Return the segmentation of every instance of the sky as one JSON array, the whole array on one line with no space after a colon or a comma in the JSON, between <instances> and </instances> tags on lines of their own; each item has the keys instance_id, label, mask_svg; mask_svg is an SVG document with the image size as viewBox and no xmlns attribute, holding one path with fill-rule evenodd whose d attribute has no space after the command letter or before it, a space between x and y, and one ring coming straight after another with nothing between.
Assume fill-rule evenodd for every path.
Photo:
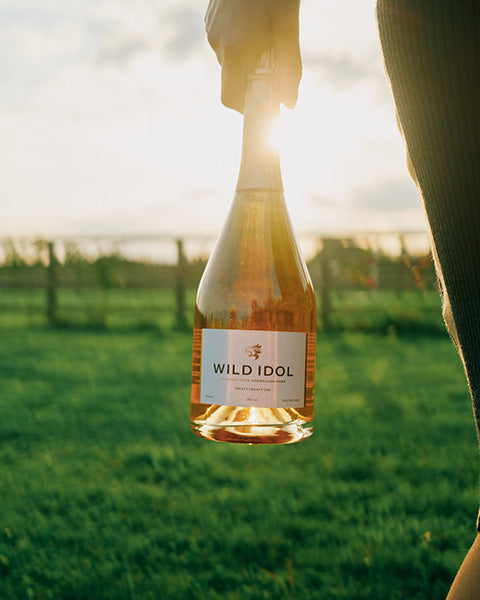
<instances>
[{"instance_id":1,"label":"sky","mask_svg":"<svg viewBox=\"0 0 480 600\"><path fill-rule=\"evenodd\" d=\"M186 234L219 232L232 199L240 161L242 116L220 105L220 69L205 36L203 19L208 0L0 0L0 236L51 236L110 233ZM383 69L375 21L373 0L303 0L301 8L301 45L304 67L297 105L293 111L282 110L280 122L280 151L287 204L296 232L343 233L351 231L425 230L425 221L418 196L406 169L404 148L395 124L393 102Z\"/></svg>"}]
</instances>

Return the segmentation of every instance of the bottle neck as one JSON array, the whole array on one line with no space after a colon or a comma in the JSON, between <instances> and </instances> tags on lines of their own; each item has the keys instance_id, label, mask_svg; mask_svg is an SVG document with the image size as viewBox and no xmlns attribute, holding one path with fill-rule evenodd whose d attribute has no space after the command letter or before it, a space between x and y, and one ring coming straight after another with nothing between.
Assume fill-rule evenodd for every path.
<instances>
[{"instance_id":1,"label":"bottle neck","mask_svg":"<svg viewBox=\"0 0 480 600\"><path fill-rule=\"evenodd\" d=\"M248 77L244 108L243 135L242 156L236 191L252 189L261 189L283 191L279 154L272 144L270 139L272 122L278 116L279 104L275 99L274 92L274 77L272 69L259 69Z\"/></svg>"}]
</instances>

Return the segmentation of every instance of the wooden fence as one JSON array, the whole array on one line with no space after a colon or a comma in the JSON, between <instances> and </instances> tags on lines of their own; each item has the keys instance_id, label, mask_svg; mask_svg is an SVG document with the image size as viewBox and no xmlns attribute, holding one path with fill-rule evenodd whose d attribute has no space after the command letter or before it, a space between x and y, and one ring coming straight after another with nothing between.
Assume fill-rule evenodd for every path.
<instances>
[{"instance_id":1,"label":"wooden fence","mask_svg":"<svg viewBox=\"0 0 480 600\"><path fill-rule=\"evenodd\" d=\"M37 257L29 260L22 259L20 250L15 250L15 241L8 240L9 255L4 251L3 264L0 268L0 289L9 287L40 288L45 289L45 314L50 323L56 322L59 311L59 289L78 286L80 277L83 287L168 288L174 293L175 322L181 327L187 323L187 291L196 287L205 264L205 257L188 260L184 247L196 239L191 236L180 238L149 236L147 241L152 244L160 239L175 248L175 261L167 265L149 261L137 261L124 259L118 249L119 239L126 243L140 239L132 236L114 237L117 250L109 257L99 256L87 260L77 252L75 260L64 251L68 244L81 244L80 240L30 241L37 250ZM408 233L356 234L352 236L332 237L308 236L308 240L313 251L308 264L319 301L319 316L324 324L328 324L335 308L331 297L335 292L386 290L399 291L425 290L435 288L436 280L425 233Z\"/></svg>"}]
</instances>

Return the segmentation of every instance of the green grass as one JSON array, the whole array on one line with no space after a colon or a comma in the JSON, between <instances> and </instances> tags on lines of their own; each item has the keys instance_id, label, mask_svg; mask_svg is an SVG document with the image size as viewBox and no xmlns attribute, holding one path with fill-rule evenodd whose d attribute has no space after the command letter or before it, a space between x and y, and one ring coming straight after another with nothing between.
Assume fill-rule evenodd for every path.
<instances>
[{"instance_id":1,"label":"green grass","mask_svg":"<svg viewBox=\"0 0 480 600\"><path fill-rule=\"evenodd\" d=\"M441 314L441 304L438 292L434 290L420 291L410 291L361 290L331 293L332 312L326 327L331 330L344 330L385 332L393 330L404 333L427 333L431 335L444 335L445 329ZM318 303L319 314L322 314L321 302Z\"/></svg>"},{"instance_id":2,"label":"green grass","mask_svg":"<svg viewBox=\"0 0 480 600\"><path fill-rule=\"evenodd\" d=\"M379 332L384 333L388 331L436 334L445 335L445 329L441 315L439 294L435 290L394 292L381 290L365 290L331 293L332 312L328 324L322 322L321 316L322 312L321 302L318 298L319 325L322 329ZM98 288L85 290L61 289L57 290L58 311L57 316L58 326L72 328L107 329L159 329L168 328L177 323L175 294L173 290L163 289L151 289L136 290L115 288L107 289ZM11 322L37 326L45 323L46 295L43 289L2 289L0 296L0 313ZM185 315L188 324L192 322L195 290L187 289L185 293Z\"/></svg>"},{"instance_id":3,"label":"green grass","mask_svg":"<svg viewBox=\"0 0 480 600\"><path fill-rule=\"evenodd\" d=\"M475 534L475 519L478 502L476 437L470 402L460 362L447 335L408 335L391 326L384 334L347 331L320 332L318 340L315 429L313 437L297 445L274 447L254 447L207 442L196 437L189 431L189 391L191 335L164 325L155 329L48 327L24 313L0 316L0 597L4 599L119 600L182 599L217 600L303 599L433 600L445 598L451 580Z\"/></svg>"},{"instance_id":4,"label":"green grass","mask_svg":"<svg viewBox=\"0 0 480 600\"><path fill-rule=\"evenodd\" d=\"M176 322L176 302L174 290L156 289L135 290L114 288L110 289L95 288L86 290L64 289L57 290L57 300L58 306L57 317L58 325L62 327L99 329L103 328L150 329L169 327ZM46 292L41 289L31 289L11 288L1 290L0 299L0 310L4 321L21 325L39 326L46 323ZM191 319L195 298L195 290L189 289L185 291L185 315Z\"/></svg>"}]
</instances>

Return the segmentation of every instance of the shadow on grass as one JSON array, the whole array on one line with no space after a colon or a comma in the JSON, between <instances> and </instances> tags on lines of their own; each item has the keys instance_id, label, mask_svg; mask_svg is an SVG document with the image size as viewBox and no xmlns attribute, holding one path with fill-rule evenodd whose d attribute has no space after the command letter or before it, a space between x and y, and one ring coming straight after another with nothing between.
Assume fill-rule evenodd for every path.
<instances>
[{"instance_id":1,"label":"shadow on grass","mask_svg":"<svg viewBox=\"0 0 480 600\"><path fill-rule=\"evenodd\" d=\"M47 329L77 332L100 333L116 332L125 333L154 333L163 336L167 335L169 328L153 321L119 322L109 322L107 319L103 320L77 320L58 318L50 321L47 325Z\"/></svg>"},{"instance_id":2,"label":"shadow on grass","mask_svg":"<svg viewBox=\"0 0 480 600\"><path fill-rule=\"evenodd\" d=\"M413 338L418 337L442 338L449 337L443 321L433 321L401 317L393 319L385 316L376 318L372 320L362 318L334 319L325 325L319 322L317 333L336 334L347 333L360 333L391 337ZM85 320L57 319L47 324L48 329L60 331L99 333L152 333L165 337L172 334L192 335L193 326L188 320L163 324L153 321L118 322L106 320Z\"/></svg>"},{"instance_id":3,"label":"shadow on grass","mask_svg":"<svg viewBox=\"0 0 480 600\"><path fill-rule=\"evenodd\" d=\"M390 317L385 315L371 318L361 316L357 317L352 316L336 318L325 324L319 324L319 332L334 333L348 332L365 333L391 336L414 337L422 336L443 338L449 335L443 322L441 319L428 319L404 316Z\"/></svg>"}]
</instances>

